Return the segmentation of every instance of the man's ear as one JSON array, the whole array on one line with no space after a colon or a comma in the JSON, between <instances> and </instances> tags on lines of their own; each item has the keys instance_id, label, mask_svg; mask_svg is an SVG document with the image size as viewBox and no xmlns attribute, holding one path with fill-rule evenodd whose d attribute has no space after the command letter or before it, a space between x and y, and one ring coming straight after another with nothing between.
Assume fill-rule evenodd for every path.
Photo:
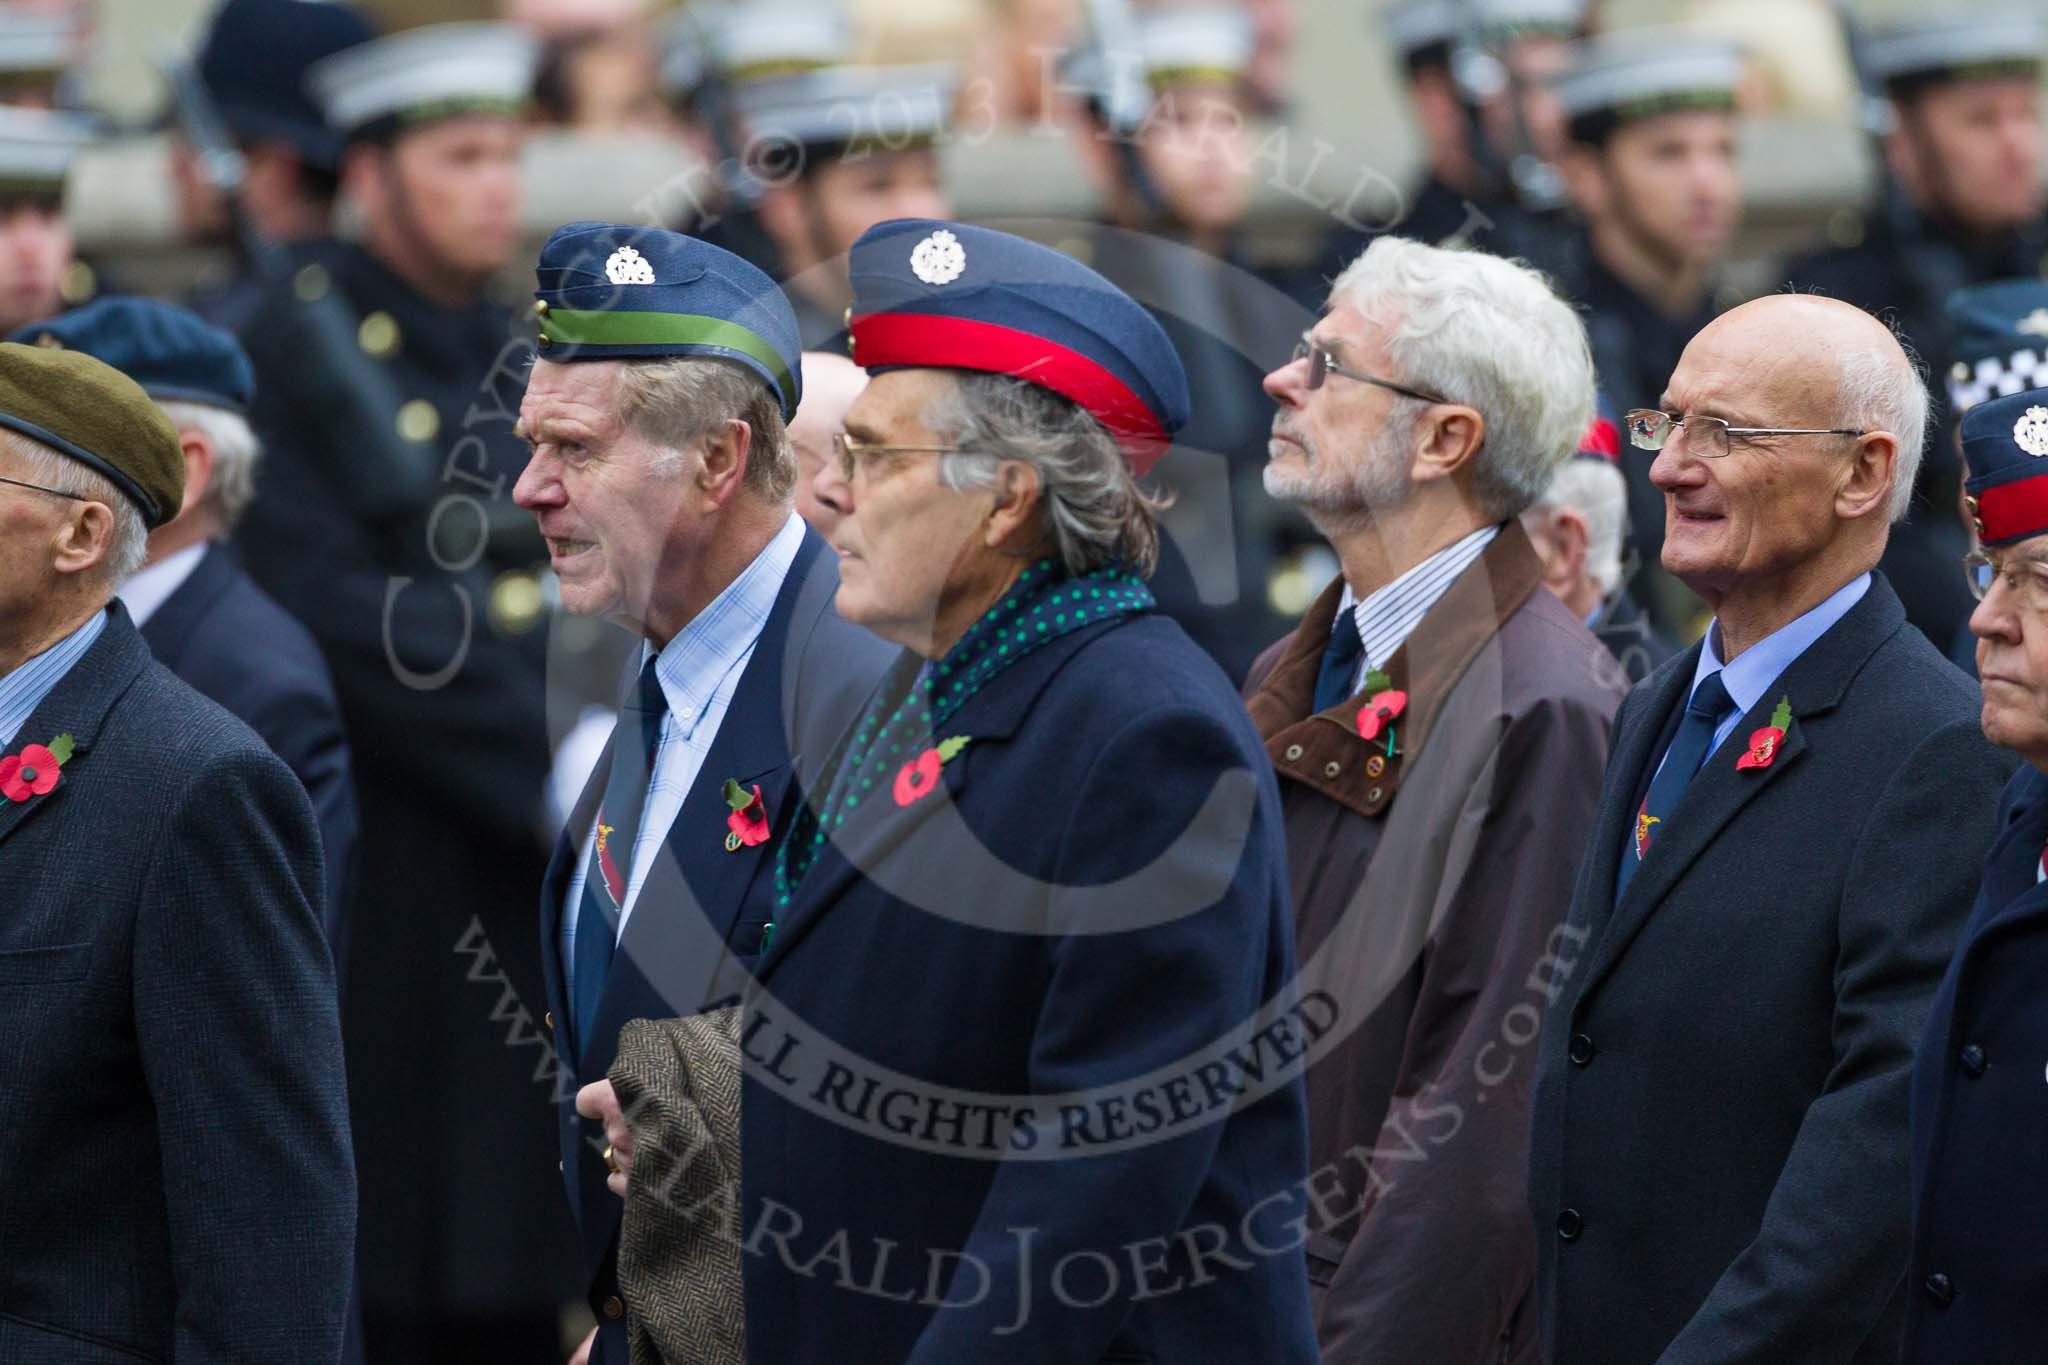
<instances>
[{"instance_id":1,"label":"man's ear","mask_svg":"<svg viewBox=\"0 0 2048 1365\"><path fill-rule=\"evenodd\" d=\"M1898 451L1896 438L1890 432L1876 431L1859 438L1835 497L1835 512L1839 519L1852 520L1875 515L1881 523L1888 523L1891 496L1896 475Z\"/></svg>"},{"instance_id":2,"label":"man's ear","mask_svg":"<svg viewBox=\"0 0 2048 1365\"><path fill-rule=\"evenodd\" d=\"M56 537L53 568L60 574L81 574L89 572L102 563L112 547L115 519L112 510L98 501L82 501L74 503L72 514L62 524Z\"/></svg>"},{"instance_id":3,"label":"man's ear","mask_svg":"<svg viewBox=\"0 0 2048 1365\"><path fill-rule=\"evenodd\" d=\"M999 465L996 478L994 504L988 515L983 544L991 548L1021 548L1024 553L1037 548L1037 513L1044 494L1038 470L1024 461L1006 460Z\"/></svg>"},{"instance_id":4,"label":"man's ear","mask_svg":"<svg viewBox=\"0 0 2048 1365\"><path fill-rule=\"evenodd\" d=\"M1483 443L1485 427L1484 419L1476 409L1460 404L1444 404L1431 406L1417 422L1415 429L1417 443L1411 455L1410 477L1419 483L1450 478L1471 465Z\"/></svg>"},{"instance_id":5,"label":"man's ear","mask_svg":"<svg viewBox=\"0 0 2048 1365\"><path fill-rule=\"evenodd\" d=\"M189 429L178 432L185 468L184 492L178 516L188 513L203 500L210 486L215 462L214 452L209 438L200 430Z\"/></svg>"},{"instance_id":6,"label":"man's ear","mask_svg":"<svg viewBox=\"0 0 2048 1365\"><path fill-rule=\"evenodd\" d=\"M365 214L374 216L381 213L387 194L385 178L388 171L386 149L369 143L359 143L350 146L344 153L340 169L339 182L343 195Z\"/></svg>"},{"instance_id":7,"label":"man's ear","mask_svg":"<svg viewBox=\"0 0 2048 1365\"><path fill-rule=\"evenodd\" d=\"M1546 583L1562 597L1558 584L1568 587L1576 585L1584 574L1589 542L1589 529L1584 516L1577 508L1560 507L1553 510L1551 532L1555 554L1555 563L1547 567Z\"/></svg>"},{"instance_id":8,"label":"man's ear","mask_svg":"<svg viewBox=\"0 0 2048 1365\"><path fill-rule=\"evenodd\" d=\"M694 474L697 485L713 507L723 506L736 494L743 484L751 453L751 425L744 420L735 418L728 420L705 437L702 458Z\"/></svg>"}]
</instances>

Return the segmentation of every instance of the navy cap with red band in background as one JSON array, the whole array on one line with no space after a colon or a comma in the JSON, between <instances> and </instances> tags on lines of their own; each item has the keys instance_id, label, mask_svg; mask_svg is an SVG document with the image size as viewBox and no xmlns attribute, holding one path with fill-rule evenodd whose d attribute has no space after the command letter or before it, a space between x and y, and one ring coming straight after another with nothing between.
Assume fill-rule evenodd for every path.
<instances>
[{"instance_id":1,"label":"navy cap with red band in background","mask_svg":"<svg viewBox=\"0 0 2048 1365\"><path fill-rule=\"evenodd\" d=\"M2036 389L1982 402L1963 415L1960 434L1969 476L1965 484L1965 503L1981 544L1994 547L2048 533L2048 389Z\"/></svg>"},{"instance_id":2,"label":"navy cap with red band in background","mask_svg":"<svg viewBox=\"0 0 2048 1365\"><path fill-rule=\"evenodd\" d=\"M1009 375L1056 392L1088 411L1118 440L1136 476L1150 470L1188 419L1191 405L1185 370L1164 330L1146 310L1109 280L1051 247L997 230L946 221L907 219L886 222L869 229L850 249L849 274L854 296L849 323L853 360L871 373L910 367L954 368Z\"/></svg>"}]
</instances>

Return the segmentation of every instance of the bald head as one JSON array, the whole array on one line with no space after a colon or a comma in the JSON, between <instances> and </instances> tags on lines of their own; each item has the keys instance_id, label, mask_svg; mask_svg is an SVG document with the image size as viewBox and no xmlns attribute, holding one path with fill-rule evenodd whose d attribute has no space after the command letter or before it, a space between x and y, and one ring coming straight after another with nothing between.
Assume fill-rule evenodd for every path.
<instances>
[{"instance_id":1,"label":"bald head","mask_svg":"<svg viewBox=\"0 0 2048 1365\"><path fill-rule=\"evenodd\" d=\"M1718 607L1728 597L1757 606L1750 614L1763 634L1794 616L1878 562L1890 524L1907 509L1924 441L1928 397L1916 366L1888 328L1874 317L1839 300L1780 294L1734 308L1703 329L1686 348L1659 405L1680 417L1720 419L1731 428L1778 429L1782 434L1731 435L1726 456L1716 458L1704 424L1667 443L1652 466L1651 479L1667 498L1665 566Z\"/></svg>"},{"instance_id":2,"label":"bald head","mask_svg":"<svg viewBox=\"0 0 2048 1365\"><path fill-rule=\"evenodd\" d=\"M841 428L846 414L867 383L867 374L848 357L831 352L806 351L801 355L802 397L797 414L789 425L789 434L798 459L797 512L821 534L828 534L837 517L831 508L818 500L813 487L818 470L832 455L832 438Z\"/></svg>"}]
</instances>

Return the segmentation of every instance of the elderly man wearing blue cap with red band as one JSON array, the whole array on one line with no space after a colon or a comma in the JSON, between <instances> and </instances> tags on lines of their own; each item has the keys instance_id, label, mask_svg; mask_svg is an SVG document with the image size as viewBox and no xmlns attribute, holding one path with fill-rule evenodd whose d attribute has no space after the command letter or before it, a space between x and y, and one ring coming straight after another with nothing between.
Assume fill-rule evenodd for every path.
<instances>
[{"instance_id":1,"label":"elderly man wearing blue cap with red band","mask_svg":"<svg viewBox=\"0 0 2048 1365\"><path fill-rule=\"evenodd\" d=\"M1933 1006L1916 1058L1912 1109L1915 1218L1905 1360L1919 1362L2035 1359L2048 1335L2048 1303L2039 1291L2045 1264L2039 1233L2048 1212L2048 1175L2036 1135L2048 1128L2048 1002L2048 705L2048 389L2032 389L1970 406L1961 421L1962 451L1969 470L1965 506L1983 546L1966 559L1971 589L1980 599L1970 620L1983 687L1982 727L1989 740L2025 760L2004 791L1978 897ZM1956 813L1979 829L1988 811Z\"/></svg>"},{"instance_id":2,"label":"elderly man wearing blue cap with red band","mask_svg":"<svg viewBox=\"0 0 2048 1365\"><path fill-rule=\"evenodd\" d=\"M542 891L542 956L557 1056L584 1088L578 1107L557 1105L563 1176L583 1242L590 1300L602 1326L582 1358L626 1365L629 1292L616 1272L621 1205L632 1145L608 1081L625 1021L693 1014L736 983L719 972L749 965L774 937L771 867L803 805L799 758L813 768L880 676L889 652L832 613L836 560L792 510L795 459L784 427L801 394L796 318L774 281L728 252L674 232L585 221L559 228L544 245L537 266L540 339L517 430L533 451L513 495L538 520L567 609L616 621L642 637L611 743L557 843Z\"/></svg>"},{"instance_id":3,"label":"elderly man wearing blue cap with red band","mask_svg":"<svg viewBox=\"0 0 2048 1365\"><path fill-rule=\"evenodd\" d=\"M1301 1253L1305 1128L1298 1064L1329 1018L1317 1003L1296 1001L1279 800L1259 739L1223 673L1153 603L1143 581L1157 548L1153 505L1136 483L1187 417L1181 365L1154 320L1106 280L1055 251L1007 234L936 220L897 220L869 230L851 251L853 357L872 375L815 490L838 513L839 611L905 650L833 754L776 858L777 933L747 1016L741 1217L747 1352L752 1360L935 1365L1143 1360L1290 1364L1315 1360Z\"/></svg>"}]
</instances>

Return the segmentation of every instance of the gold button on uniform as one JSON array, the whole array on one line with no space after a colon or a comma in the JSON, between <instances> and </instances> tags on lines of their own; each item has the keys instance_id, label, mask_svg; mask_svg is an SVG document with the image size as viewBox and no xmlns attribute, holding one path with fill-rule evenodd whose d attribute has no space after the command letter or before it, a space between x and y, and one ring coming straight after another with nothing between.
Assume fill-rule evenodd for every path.
<instances>
[{"instance_id":1,"label":"gold button on uniform","mask_svg":"<svg viewBox=\"0 0 2048 1365\"><path fill-rule=\"evenodd\" d=\"M490 618L501 634L512 635L524 634L539 622L545 607L545 599L538 580L532 573L509 569L493 582L488 605Z\"/></svg>"},{"instance_id":2,"label":"gold button on uniform","mask_svg":"<svg viewBox=\"0 0 2048 1365\"><path fill-rule=\"evenodd\" d=\"M1327 778L1335 779L1338 776L1341 770L1340 762L1332 761L1325 764L1324 773Z\"/></svg>"},{"instance_id":3,"label":"gold button on uniform","mask_svg":"<svg viewBox=\"0 0 2048 1365\"><path fill-rule=\"evenodd\" d=\"M1286 760L1295 761L1300 759L1304 752L1304 747L1299 743L1288 746L1285 752Z\"/></svg>"},{"instance_id":4,"label":"gold button on uniform","mask_svg":"<svg viewBox=\"0 0 2048 1365\"><path fill-rule=\"evenodd\" d=\"M413 399L402 405L397 414L396 427L400 436L409 441L425 443L433 440L438 433L440 422L439 415L433 404L424 399Z\"/></svg>"},{"instance_id":5,"label":"gold button on uniform","mask_svg":"<svg viewBox=\"0 0 2048 1365\"><path fill-rule=\"evenodd\" d=\"M1369 778L1378 778L1383 772L1385 768L1385 756L1375 754L1369 757L1366 764L1366 773Z\"/></svg>"},{"instance_id":6,"label":"gold button on uniform","mask_svg":"<svg viewBox=\"0 0 2048 1365\"><path fill-rule=\"evenodd\" d=\"M551 1030L554 1028L554 1024L551 1011L546 1011L544 1015L545 1026Z\"/></svg>"},{"instance_id":7,"label":"gold button on uniform","mask_svg":"<svg viewBox=\"0 0 2048 1365\"><path fill-rule=\"evenodd\" d=\"M329 273L322 267L316 264L306 266L295 274L293 281L294 292L303 301L312 302L324 297L329 291L331 284Z\"/></svg>"},{"instance_id":8,"label":"gold button on uniform","mask_svg":"<svg viewBox=\"0 0 2048 1365\"><path fill-rule=\"evenodd\" d=\"M83 261L74 260L66 270L60 285L60 297L65 304L76 305L89 301L97 293L98 285L96 274L90 265Z\"/></svg>"},{"instance_id":9,"label":"gold button on uniform","mask_svg":"<svg viewBox=\"0 0 2048 1365\"><path fill-rule=\"evenodd\" d=\"M603 1311L607 1317L615 1320L623 1317L625 1309L622 1301L617 1295L606 1297L603 1304Z\"/></svg>"},{"instance_id":10,"label":"gold button on uniform","mask_svg":"<svg viewBox=\"0 0 2048 1365\"><path fill-rule=\"evenodd\" d=\"M397 351L401 340L400 330L395 320L388 312L377 310L364 317L358 327L358 344L365 353L376 359L385 359Z\"/></svg>"}]
</instances>

